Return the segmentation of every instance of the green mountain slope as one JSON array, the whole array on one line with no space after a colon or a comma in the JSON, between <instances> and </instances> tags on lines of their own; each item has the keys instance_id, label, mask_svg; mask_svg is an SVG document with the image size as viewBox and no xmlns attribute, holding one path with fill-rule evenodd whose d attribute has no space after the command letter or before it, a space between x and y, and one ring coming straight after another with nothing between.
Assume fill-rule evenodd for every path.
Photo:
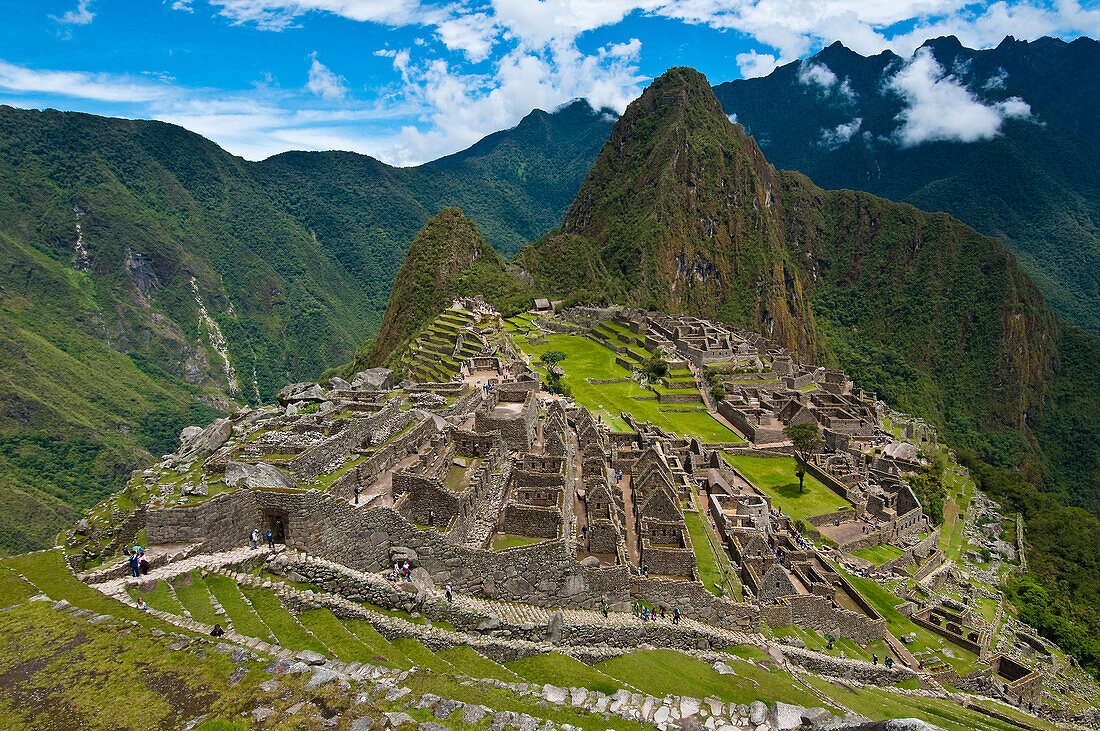
<instances>
[{"instance_id":1,"label":"green mountain slope","mask_svg":"<svg viewBox=\"0 0 1100 731\"><path fill-rule=\"evenodd\" d=\"M377 331L393 277L416 230L441 208L456 202L475 212L500 248L514 250L525 238L535 238L560 219L612 123L580 101L554 113L533 112L515 128L492 135L465 152L417 168L399 169L350 153L288 153L257 164L234 157L207 140L169 124L0 107L0 245L3 249L0 289L0 506L0 553L43 547L74 514L123 484L125 476L155 454L173 450L181 427L206 421L235 404L268 400L285 382L312 377L352 358L358 345Z\"/></svg>"},{"instance_id":2,"label":"green mountain slope","mask_svg":"<svg viewBox=\"0 0 1100 731\"><path fill-rule=\"evenodd\" d=\"M379 332L364 359L353 362L350 372L372 365L382 365L416 334L452 303L456 296L481 295L506 315L529 308L532 294L507 268L502 258L480 235L477 225L457 207L449 207L433 217L413 239L394 283Z\"/></svg>"},{"instance_id":3,"label":"green mountain slope","mask_svg":"<svg viewBox=\"0 0 1100 731\"><path fill-rule=\"evenodd\" d=\"M714 88L725 112L736 116L776 166L803 172L824 188L864 190L930 211L946 211L985 234L999 237L1044 294L1046 299L1066 320L1100 334L1100 127L1095 121L1100 111L1100 42L1082 37L1070 43L1046 37L1029 43L1006 38L998 47L986 50L965 49L953 36L928 41L925 46L945 72L984 104L994 105L1017 96L1030 106L1031 118L1006 120L998 137L970 142L938 141L903 148L896 141L906 103L887 83L905 62L889 52L865 58L836 43L807 60L782 66L766 77L726 82ZM829 90L806 80L808 68L826 69L837 78ZM856 124L847 140L836 136L835 130Z\"/></svg>"}]
</instances>

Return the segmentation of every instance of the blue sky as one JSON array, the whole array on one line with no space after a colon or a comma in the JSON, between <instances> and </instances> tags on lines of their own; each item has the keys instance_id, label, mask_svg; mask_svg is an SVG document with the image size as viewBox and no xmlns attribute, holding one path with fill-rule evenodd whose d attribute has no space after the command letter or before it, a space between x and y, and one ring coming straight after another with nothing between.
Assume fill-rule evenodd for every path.
<instances>
[{"instance_id":1,"label":"blue sky","mask_svg":"<svg viewBox=\"0 0 1100 731\"><path fill-rule=\"evenodd\" d=\"M254 160L288 149L347 149L371 154L393 164L414 164L465 148L488 133L512 126L533 108L551 109L578 96L619 111L654 77L672 65L691 65L706 73L712 83L768 73L776 64L806 57L837 39L864 55L889 48L906 57L926 38L951 33L973 48L994 46L1008 33L1018 38L1100 36L1098 0L968 2L949 0L441 0L0 0L0 103L170 121L207 136L234 153Z\"/></svg>"}]
</instances>

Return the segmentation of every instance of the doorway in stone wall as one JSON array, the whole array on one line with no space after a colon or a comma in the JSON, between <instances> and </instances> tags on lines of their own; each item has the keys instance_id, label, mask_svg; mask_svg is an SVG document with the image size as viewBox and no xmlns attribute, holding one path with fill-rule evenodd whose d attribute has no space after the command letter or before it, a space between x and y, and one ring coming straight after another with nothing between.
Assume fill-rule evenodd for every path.
<instances>
[{"instance_id":1,"label":"doorway in stone wall","mask_svg":"<svg viewBox=\"0 0 1100 731\"><path fill-rule=\"evenodd\" d=\"M283 511L275 510L265 510L264 515L266 530L272 532L273 542L285 545L289 523L287 514Z\"/></svg>"}]
</instances>

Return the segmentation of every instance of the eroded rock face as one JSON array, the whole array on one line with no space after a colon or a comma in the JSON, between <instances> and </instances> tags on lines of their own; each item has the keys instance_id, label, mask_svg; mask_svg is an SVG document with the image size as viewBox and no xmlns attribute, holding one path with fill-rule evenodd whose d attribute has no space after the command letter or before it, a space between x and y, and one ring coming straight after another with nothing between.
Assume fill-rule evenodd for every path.
<instances>
[{"instance_id":1,"label":"eroded rock face","mask_svg":"<svg viewBox=\"0 0 1100 731\"><path fill-rule=\"evenodd\" d=\"M355 374L351 383L351 387L355 389L374 390L391 390L394 386L394 377L393 373L390 369L382 368L372 368Z\"/></svg>"},{"instance_id":2,"label":"eroded rock face","mask_svg":"<svg viewBox=\"0 0 1100 731\"><path fill-rule=\"evenodd\" d=\"M285 387L277 394L277 398L280 404L285 405L289 403L303 401L320 401L324 400L324 392L318 384L307 382L292 384Z\"/></svg>"},{"instance_id":3,"label":"eroded rock face","mask_svg":"<svg viewBox=\"0 0 1100 731\"><path fill-rule=\"evenodd\" d=\"M225 473L225 483L232 488L242 487L251 488L293 488L296 484L293 479L274 466L266 463L250 464L238 462L227 462Z\"/></svg>"}]
</instances>

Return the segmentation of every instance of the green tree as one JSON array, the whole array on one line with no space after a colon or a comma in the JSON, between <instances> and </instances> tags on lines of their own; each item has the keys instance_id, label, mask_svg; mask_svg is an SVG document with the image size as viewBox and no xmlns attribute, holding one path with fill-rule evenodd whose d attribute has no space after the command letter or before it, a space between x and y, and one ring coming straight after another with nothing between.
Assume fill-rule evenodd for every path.
<instances>
[{"instance_id":1,"label":"green tree","mask_svg":"<svg viewBox=\"0 0 1100 731\"><path fill-rule=\"evenodd\" d=\"M544 353L540 356L539 360L548 367L556 365L567 358L567 356L564 352L556 350L552 350Z\"/></svg>"},{"instance_id":2,"label":"green tree","mask_svg":"<svg viewBox=\"0 0 1100 731\"><path fill-rule=\"evenodd\" d=\"M806 466L810 458L822 445L822 440L816 423L802 423L800 424L791 424L785 427L783 431L793 444L797 463L796 471L799 481L800 493L804 492L804 479L806 472Z\"/></svg>"},{"instance_id":3,"label":"green tree","mask_svg":"<svg viewBox=\"0 0 1100 731\"><path fill-rule=\"evenodd\" d=\"M641 370L649 380L654 381L667 375L669 369L668 364L660 355L653 355L643 364Z\"/></svg>"}]
</instances>

